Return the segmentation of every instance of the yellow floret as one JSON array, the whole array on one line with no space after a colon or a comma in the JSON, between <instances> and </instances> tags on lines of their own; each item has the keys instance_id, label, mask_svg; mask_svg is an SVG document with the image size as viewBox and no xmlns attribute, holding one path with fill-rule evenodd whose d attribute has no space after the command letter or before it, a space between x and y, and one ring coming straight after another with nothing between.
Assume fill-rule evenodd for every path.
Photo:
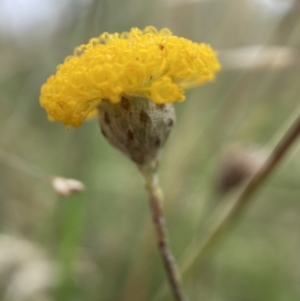
<instances>
[{"instance_id":1,"label":"yellow floret","mask_svg":"<svg viewBox=\"0 0 300 301\"><path fill-rule=\"evenodd\" d=\"M167 103L185 100L184 89L209 81L214 80L215 72L220 69L220 65L213 50L209 45L193 43L192 41L172 35L168 29L157 30L153 27L146 27L143 31L133 27L130 32L125 32L121 34L113 34L103 33L100 37L91 39L88 44L77 47L73 56L68 56L62 64L58 66L56 74L50 77L41 89L40 103L46 110L50 120L63 121L65 125L71 125L78 128L84 119L94 110L102 99L108 99L112 102L118 102L123 95L145 97L157 103Z\"/></svg>"}]
</instances>

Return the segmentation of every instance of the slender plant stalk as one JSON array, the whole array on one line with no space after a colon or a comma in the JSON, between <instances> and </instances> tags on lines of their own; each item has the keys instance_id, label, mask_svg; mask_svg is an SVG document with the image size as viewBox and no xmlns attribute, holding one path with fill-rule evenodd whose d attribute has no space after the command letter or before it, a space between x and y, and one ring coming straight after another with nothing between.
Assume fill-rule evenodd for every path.
<instances>
[{"instance_id":1,"label":"slender plant stalk","mask_svg":"<svg viewBox=\"0 0 300 301\"><path fill-rule=\"evenodd\" d=\"M265 181L272 173L282 160L300 135L300 115L298 115L292 126L288 129L263 165L245 186L235 199L234 199L227 205L225 209L223 207L219 210L216 213L204 228L206 229L204 236L198 243L192 245L187 251L182 261L181 268L183 276L195 268L199 269L201 264L208 254L211 249L231 228L239 219L242 215L252 197L264 183ZM161 300L166 291L164 286L161 288L151 301Z\"/></svg>"},{"instance_id":2,"label":"slender plant stalk","mask_svg":"<svg viewBox=\"0 0 300 301\"><path fill-rule=\"evenodd\" d=\"M156 170L156 164L152 164L151 166L144 166L140 167L140 171L141 171L144 177L149 198L149 203L152 215L153 223L154 225L157 243L161 257L163 261L167 276L173 296L175 301L182 301L186 300L184 297L181 285L180 277L177 266L176 262L172 254L169 243L163 210L163 194L161 188L160 188Z\"/></svg>"},{"instance_id":3,"label":"slender plant stalk","mask_svg":"<svg viewBox=\"0 0 300 301\"><path fill-rule=\"evenodd\" d=\"M192 266L196 266L195 264L196 260L198 264L204 259L211 247L217 242L220 237L226 233L226 230L240 218L242 214L254 193L258 190L285 156L292 145L300 135L300 117L299 115L295 122L282 138L269 157L255 175L251 179L240 193L237 198L233 200L225 210L216 218L214 223L209 226L207 233L197 246L193 248L193 252L187 255L185 260L183 261L182 268L183 273L186 273Z\"/></svg>"}]
</instances>

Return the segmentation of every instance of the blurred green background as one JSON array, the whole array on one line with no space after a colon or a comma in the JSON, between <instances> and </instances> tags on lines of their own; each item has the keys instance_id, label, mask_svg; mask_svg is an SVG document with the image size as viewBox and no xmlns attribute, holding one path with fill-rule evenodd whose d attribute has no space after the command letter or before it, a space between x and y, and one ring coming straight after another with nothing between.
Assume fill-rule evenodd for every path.
<instances>
[{"instance_id":1,"label":"blurred green background","mask_svg":"<svg viewBox=\"0 0 300 301\"><path fill-rule=\"evenodd\" d=\"M63 0L0 0L0 288L0 301L50 301L54 300L119 301L151 301L166 279L155 242L143 181L134 164L107 143L101 134L96 120L86 121L80 129L66 129L61 123L50 123L39 104L39 88L76 46L105 31L116 32L128 31L133 26L142 28L148 25L170 28L175 35L210 44L218 51L223 68L215 82L187 91L187 101L176 105L177 123L161 157L160 179L165 195L165 208L171 243L176 258L180 259L191 242L198 238L202 223L207 219L206 209L212 199L220 153L228 144L246 142L254 145L268 154L299 108L300 82L299 56L300 38L300 1L275 0ZM300 148L295 146L273 176L256 196L238 225L213 251L202 266L194 267L193 272L183 281L188 300L223 301L300 301ZM66 198L59 197L51 185L49 177L55 175L78 179L87 187L84 193ZM160 301L172 300L168 292Z\"/></svg>"}]
</instances>

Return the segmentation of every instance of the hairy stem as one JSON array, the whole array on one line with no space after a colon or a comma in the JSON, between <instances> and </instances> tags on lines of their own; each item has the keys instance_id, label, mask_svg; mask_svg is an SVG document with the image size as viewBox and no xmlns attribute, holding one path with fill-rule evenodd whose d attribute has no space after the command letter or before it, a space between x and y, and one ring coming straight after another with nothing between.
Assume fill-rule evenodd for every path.
<instances>
[{"instance_id":1,"label":"hairy stem","mask_svg":"<svg viewBox=\"0 0 300 301\"><path fill-rule=\"evenodd\" d=\"M167 232L163 210L163 194L159 184L156 169L156 165L154 162L152 165L144 166L140 166L140 170L144 177L149 198L149 203L152 215L153 223L154 225L157 243L162 260L164 264L165 269L169 283L175 301L184 301L185 299L182 291L180 278L177 266L174 258L171 251L170 246L168 241Z\"/></svg>"}]
</instances>

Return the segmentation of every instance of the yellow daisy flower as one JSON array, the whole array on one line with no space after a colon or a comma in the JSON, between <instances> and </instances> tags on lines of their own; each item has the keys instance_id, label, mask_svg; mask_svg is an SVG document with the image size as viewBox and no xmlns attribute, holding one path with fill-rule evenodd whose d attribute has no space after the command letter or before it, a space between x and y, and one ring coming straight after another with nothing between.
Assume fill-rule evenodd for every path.
<instances>
[{"instance_id":1,"label":"yellow daisy flower","mask_svg":"<svg viewBox=\"0 0 300 301\"><path fill-rule=\"evenodd\" d=\"M158 30L153 27L147 27L143 30L134 27L129 32L110 34L105 32L97 38L91 39L88 44L77 47L73 55L66 58L63 64L58 66L56 74L49 77L46 83L42 86L40 100L41 106L45 108L50 120L61 121L66 125L71 125L78 128L84 119L93 112L102 100L108 100L113 103L118 103L123 96L147 98L157 103L170 103L185 100L184 89L189 88L214 79L215 73L221 68L215 53L209 45L195 43L189 40L175 36L167 29Z\"/></svg>"}]
</instances>

